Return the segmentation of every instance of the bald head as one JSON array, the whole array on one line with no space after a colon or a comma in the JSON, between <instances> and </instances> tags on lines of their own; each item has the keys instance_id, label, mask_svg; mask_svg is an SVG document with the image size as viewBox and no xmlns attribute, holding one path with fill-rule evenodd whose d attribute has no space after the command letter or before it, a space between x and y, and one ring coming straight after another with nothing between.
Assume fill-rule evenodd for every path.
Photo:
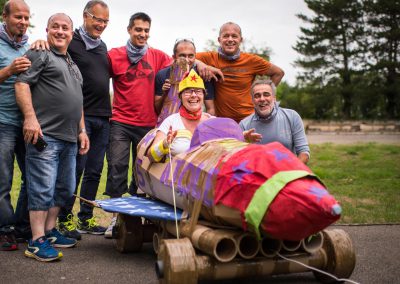
<instances>
[{"instance_id":1,"label":"bald head","mask_svg":"<svg viewBox=\"0 0 400 284\"><path fill-rule=\"evenodd\" d=\"M23 8L29 11L29 7L25 1L23 0L10 0L6 2L3 9L3 17L4 15L6 16L10 15L12 11L13 10L17 7Z\"/></svg>"},{"instance_id":2,"label":"bald head","mask_svg":"<svg viewBox=\"0 0 400 284\"><path fill-rule=\"evenodd\" d=\"M49 27L52 23L58 19L64 20L70 23L70 26L72 30L73 28L73 24L72 20L69 16L64 13L56 13L49 17L47 25L47 28L49 28Z\"/></svg>"},{"instance_id":3,"label":"bald head","mask_svg":"<svg viewBox=\"0 0 400 284\"><path fill-rule=\"evenodd\" d=\"M224 24L220 27L219 36L220 36L227 27L234 27L238 32L241 37L242 35L241 29L239 25L233 22L228 22Z\"/></svg>"},{"instance_id":4,"label":"bald head","mask_svg":"<svg viewBox=\"0 0 400 284\"><path fill-rule=\"evenodd\" d=\"M49 18L46 30L47 32L47 41L51 47L57 50L61 53L66 54L68 46L72 39L73 33L73 24L71 18L67 15L63 13L58 13L53 15Z\"/></svg>"},{"instance_id":5,"label":"bald head","mask_svg":"<svg viewBox=\"0 0 400 284\"><path fill-rule=\"evenodd\" d=\"M11 0L6 2L3 11L2 15L4 23L5 23L6 29L7 34L17 42L21 42L22 38L26 33L27 29L29 26L30 15L30 11L28 5L22 0Z\"/></svg>"}]
</instances>

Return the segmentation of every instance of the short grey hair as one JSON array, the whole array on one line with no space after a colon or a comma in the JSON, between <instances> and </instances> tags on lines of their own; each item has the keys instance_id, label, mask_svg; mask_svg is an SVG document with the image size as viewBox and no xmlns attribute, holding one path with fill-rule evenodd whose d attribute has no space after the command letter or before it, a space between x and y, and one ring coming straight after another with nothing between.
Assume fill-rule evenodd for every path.
<instances>
[{"instance_id":1,"label":"short grey hair","mask_svg":"<svg viewBox=\"0 0 400 284\"><path fill-rule=\"evenodd\" d=\"M272 95L275 96L276 96L276 87L272 80L268 79L258 79L254 81L251 86L251 95L253 99L254 93L254 87L258 85L269 85L271 87L272 91Z\"/></svg>"},{"instance_id":2,"label":"short grey hair","mask_svg":"<svg viewBox=\"0 0 400 284\"><path fill-rule=\"evenodd\" d=\"M92 8L96 5L100 5L104 8L107 8L108 10L108 6L104 1L98 0L92 0L88 2L87 3L85 6L83 11L84 13L92 10Z\"/></svg>"}]
</instances>

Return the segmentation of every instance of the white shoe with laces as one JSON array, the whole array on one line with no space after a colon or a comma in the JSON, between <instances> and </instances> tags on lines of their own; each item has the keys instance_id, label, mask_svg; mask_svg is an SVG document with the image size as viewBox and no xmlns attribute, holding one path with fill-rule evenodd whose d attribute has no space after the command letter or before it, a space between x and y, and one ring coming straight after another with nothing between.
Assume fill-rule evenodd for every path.
<instances>
[{"instance_id":1,"label":"white shoe with laces","mask_svg":"<svg viewBox=\"0 0 400 284\"><path fill-rule=\"evenodd\" d=\"M107 228L104 234L104 237L107 238L111 239L112 237L112 235L113 229L116 223L117 219L117 217L113 217L110 224Z\"/></svg>"}]
</instances>

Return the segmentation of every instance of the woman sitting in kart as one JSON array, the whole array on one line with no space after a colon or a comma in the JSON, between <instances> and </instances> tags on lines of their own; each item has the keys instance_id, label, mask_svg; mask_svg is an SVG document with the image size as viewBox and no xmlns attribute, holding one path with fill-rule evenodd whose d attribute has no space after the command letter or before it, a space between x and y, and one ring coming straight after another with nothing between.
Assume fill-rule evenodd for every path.
<instances>
[{"instance_id":1,"label":"woman sitting in kart","mask_svg":"<svg viewBox=\"0 0 400 284\"><path fill-rule=\"evenodd\" d=\"M189 149L192 136L195 129L200 123L213 117L213 116L202 111L202 107L204 102L205 90L204 82L198 74L192 69L186 78L183 79L179 84L179 97L181 101L181 106L178 113L172 114L165 119L159 127L148 155L150 159L156 162L159 162L171 151L172 156L185 152ZM261 134L254 133L254 129L246 131L242 133L248 142L258 142L261 138Z\"/></svg>"}]
</instances>

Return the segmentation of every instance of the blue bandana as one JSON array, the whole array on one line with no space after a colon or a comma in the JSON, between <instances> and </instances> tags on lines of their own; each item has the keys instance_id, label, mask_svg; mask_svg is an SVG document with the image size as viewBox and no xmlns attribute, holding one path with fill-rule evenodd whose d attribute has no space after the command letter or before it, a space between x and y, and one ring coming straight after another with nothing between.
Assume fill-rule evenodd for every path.
<instances>
[{"instance_id":1,"label":"blue bandana","mask_svg":"<svg viewBox=\"0 0 400 284\"><path fill-rule=\"evenodd\" d=\"M233 61L237 60L240 56L240 50L238 50L236 54L232 55L228 55L223 52L221 47L218 47L218 52L221 57L229 61Z\"/></svg>"},{"instance_id":2,"label":"blue bandana","mask_svg":"<svg viewBox=\"0 0 400 284\"><path fill-rule=\"evenodd\" d=\"M130 64L135 64L139 62L146 53L148 48L148 47L147 43L144 47L137 47L132 44L130 40L128 40L127 43L126 47L129 60L132 63Z\"/></svg>"},{"instance_id":3,"label":"blue bandana","mask_svg":"<svg viewBox=\"0 0 400 284\"><path fill-rule=\"evenodd\" d=\"M79 28L79 33L84 43L85 43L86 49L87 50L93 49L97 47L101 44L101 39L99 38L96 39L90 36L84 28L85 27L81 26Z\"/></svg>"},{"instance_id":4,"label":"blue bandana","mask_svg":"<svg viewBox=\"0 0 400 284\"><path fill-rule=\"evenodd\" d=\"M4 23L0 25L0 38L7 42L9 44L15 49L18 49L22 47L26 44L28 40L28 37L25 33L22 37L21 41L19 42L15 41L15 38L10 38L6 31L6 24Z\"/></svg>"}]
</instances>

